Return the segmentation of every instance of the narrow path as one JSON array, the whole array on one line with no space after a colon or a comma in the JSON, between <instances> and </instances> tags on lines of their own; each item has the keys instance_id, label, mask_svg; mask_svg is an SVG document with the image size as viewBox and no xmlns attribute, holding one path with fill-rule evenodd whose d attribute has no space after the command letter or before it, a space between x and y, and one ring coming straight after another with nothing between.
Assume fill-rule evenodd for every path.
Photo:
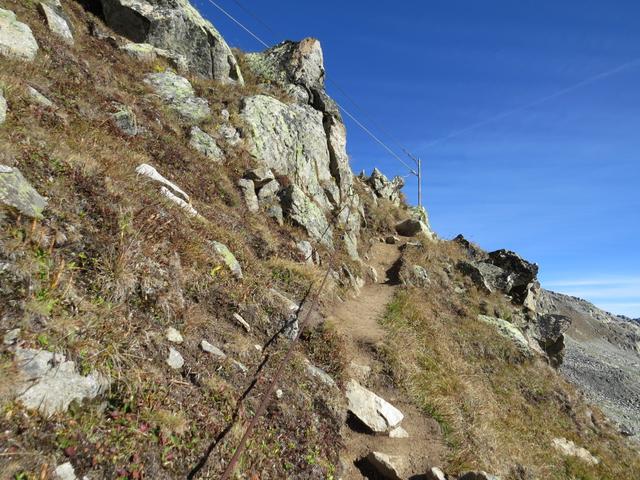
<instances>
[{"instance_id":1,"label":"narrow path","mask_svg":"<svg viewBox=\"0 0 640 480\"><path fill-rule=\"evenodd\" d=\"M345 442L345 447L342 458L348 468L341 478L347 480L378 479L360 460L373 451L405 457L408 468L412 475L424 474L430 466L441 465L445 450L439 425L432 419L424 416L398 391L382 381L378 374L382 367L374 354L375 345L384 341L385 333L379 322L394 295L397 285L392 266L399 260L400 253L397 246L379 243L372 247L368 263L376 269L378 276L378 283L365 285L359 296L336 306L329 319L346 339L349 361L356 365L350 369L354 379L401 410L405 416L401 426L409 433L409 438L394 438L372 435L357 420L351 417L343 429L342 435ZM371 368L371 374L363 374L363 368Z\"/></svg>"}]
</instances>

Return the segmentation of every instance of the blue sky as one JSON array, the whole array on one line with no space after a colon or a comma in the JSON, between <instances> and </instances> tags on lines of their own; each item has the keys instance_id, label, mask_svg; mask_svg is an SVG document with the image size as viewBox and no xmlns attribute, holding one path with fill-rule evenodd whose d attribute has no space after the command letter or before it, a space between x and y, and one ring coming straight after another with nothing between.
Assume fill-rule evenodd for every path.
<instances>
[{"instance_id":1,"label":"blue sky","mask_svg":"<svg viewBox=\"0 0 640 480\"><path fill-rule=\"evenodd\" d=\"M401 143L425 160L426 203L434 229L445 238L461 233L487 249L509 248L540 264L543 286L585 298L610 311L640 317L640 201L638 193L640 169L640 3L635 1L547 0L528 1L498 0L442 0L399 2L343 1L303 2L288 0L251 2L240 0L255 16L242 9L235 0L215 0L270 44L286 39L319 38L323 44L327 74L366 111L362 112L331 85L328 90L390 144ZM389 175L406 174L404 168L348 119L349 149L354 171L379 167ZM227 19L206 0L194 0L197 7L217 26L230 44L247 50L261 50L259 43ZM637 59L622 70L545 102L441 141L453 133L504 112L524 106ZM406 194L415 202L415 180L407 178Z\"/></svg>"}]
</instances>

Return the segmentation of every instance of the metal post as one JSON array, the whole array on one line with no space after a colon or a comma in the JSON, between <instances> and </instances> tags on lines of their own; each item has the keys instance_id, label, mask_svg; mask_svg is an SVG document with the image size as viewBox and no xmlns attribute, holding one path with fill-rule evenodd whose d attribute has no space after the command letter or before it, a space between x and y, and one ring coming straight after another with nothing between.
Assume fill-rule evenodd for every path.
<instances>
[{"instance_id":1,"label":"metal post","mask_svg":"<svg viewBox=\"0 0 640 480\"><path fill-rule=\"evenodd\" d=\"M418 180L418 206L422 208L422 163L421 158L418 158L417 161L418 172L417 176Z\"/></svg>"}]
</instances>

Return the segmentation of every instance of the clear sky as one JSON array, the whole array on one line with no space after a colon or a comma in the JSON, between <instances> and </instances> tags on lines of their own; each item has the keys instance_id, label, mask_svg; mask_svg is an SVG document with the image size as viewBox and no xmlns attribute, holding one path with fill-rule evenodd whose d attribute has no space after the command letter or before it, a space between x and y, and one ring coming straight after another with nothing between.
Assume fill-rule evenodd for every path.
<instances>
[{"instance_id":1,"label":"clear sky","mask_svg":"<svg viewBox=\"0 0 640 480\"><path fill-rule=\"evenodd\" d=\"M327 75L349 94L363 112L331 84L327 90L393 147L395 140L425 160L426 203L434 229L445 239L461 233L487 249L509 248L540 264L543 286L585 298L610 311L640 318L640 27L640 3L636 1L550 0L437 0L397 2L356 0L292 1L214 0L270 44L312 36L322 40ZM389 175L406 174L405 169L347 118L353 170L379 168ZM196 5L218 28L231 45L253 51L262 49L252 37L228 20L206 0L194 0ZM456 135L461 130L532 102L536 104L499 119ZM415 180L407 178L406 192L410 200L416 202ZM604 72L612 72L577 88L571 87Z\"/></svg>"}]
</instances>

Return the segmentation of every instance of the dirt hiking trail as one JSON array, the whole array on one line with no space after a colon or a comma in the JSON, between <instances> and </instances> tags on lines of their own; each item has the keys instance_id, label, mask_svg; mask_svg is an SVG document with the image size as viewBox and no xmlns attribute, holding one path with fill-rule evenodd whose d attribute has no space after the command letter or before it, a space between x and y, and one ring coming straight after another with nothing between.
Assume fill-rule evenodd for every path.
<instances>
[{"instance_id":1,"label":"dirt hiking trail","mask_svg":"<svg viewBox=\"0 0 640 480\"><path fill-rule=\"evenodd\" d=\"M371 433L367 427L351 414L342 432L345 443L342 459L346 470L341 478L345 480L381 479L363 459L372 451L403 457L402 463L410 478L421 478L430 467L442 465L445 449L440 428L436 421L421 414L417 408L411 404L403 393L396 390L380 373L384 366L376 357L376 345L384 342L385 332L379 323L394 295L399 283L394 267L400 256L399 246L377 243L370 249L368 262L377 272L378 282L364 285L359 296L336 305L328 319L345 338L349 365L349 376L400 410L405 415L401 425L408 432L408 438L392 438Z\"/></svg>"}]
</instances>

